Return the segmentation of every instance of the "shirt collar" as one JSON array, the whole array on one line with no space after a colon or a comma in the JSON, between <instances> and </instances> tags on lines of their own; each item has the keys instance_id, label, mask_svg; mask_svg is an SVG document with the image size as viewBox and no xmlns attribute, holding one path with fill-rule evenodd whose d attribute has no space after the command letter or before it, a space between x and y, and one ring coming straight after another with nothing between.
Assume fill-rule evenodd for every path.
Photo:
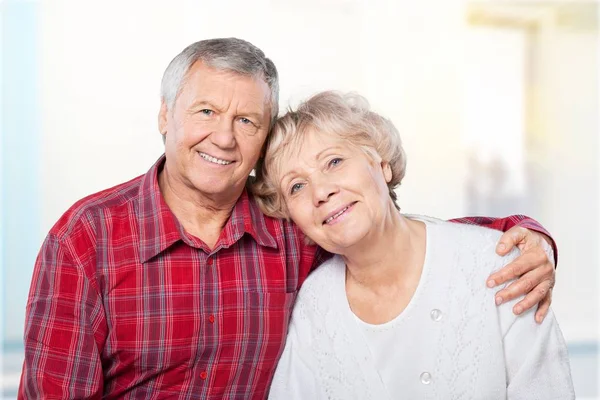
<instances>
[{"instance_id":1,"label":"shirt collar","mask_svg":"<svg viewBox=\"0 0 600 400\"><path fill-rule=\"evenodd\" d=\"M243 236L244 232L250 234L258 244L266 247L277 248L277 243L267 228L266 223L266 218L259 208L253 196L249 193L247 188L245 188L237 202L216 246L229 247Z\"/></svg>"},{"instance_id":2,"label":"shirt collar","mask_svg":"<svg viewBox=\"0 0 600 400\"><path fill-rule=\"evenodd\" d=\"M190 243L188 234L184 231L183 227L167 205L160 191L158 183L158 176L164 165L166 159L164 153L142 178L138 199L140 243L139 250L142 264L165 250L176 242L180 240ZM259 245L273 248L277 248L276 241L268 230L266 224L266 218L259 208L253 196L245 189L238 200L215 248L216 252L219 248L231 246L246 233L250 234Z\"/></svg>"}]
</instances>

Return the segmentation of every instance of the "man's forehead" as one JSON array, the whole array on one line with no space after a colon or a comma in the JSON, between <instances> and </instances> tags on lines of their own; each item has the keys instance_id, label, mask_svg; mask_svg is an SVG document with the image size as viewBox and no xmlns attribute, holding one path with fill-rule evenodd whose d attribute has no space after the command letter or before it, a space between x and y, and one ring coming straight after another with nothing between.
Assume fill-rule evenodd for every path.
<instances>
[{"instance_id":1,"label":"man's forehead","mask_svg":"<svg viewBox=\"0 0 600 400\"><path fill-rule=\"evenodd\" d=\"M239 107L250 108L262 111L270 108L271 93L267 83L262 79L225 70L218 70L208 67L207 70L199 70L193 71L184 84L197 101L205 101L217 104L231 101L234 96Z\"/></svg>"},{"instance_id":2,"label":"man's forehead","mask_svg":"<svg viewBox=\"0 0 600 400\"><path fill-rule=\"evenodd\" d=\"M260 74L256 75L247 74L224 68L216 68L206 64L200 60L193 64L187 74L188 78L193 76L205 82L203 83L221 84L228 83L237 84L242 83L248 86L253 86L257 88L264 89L268 92L271 92L268 84Z\"/></svg>"}]
</instances>

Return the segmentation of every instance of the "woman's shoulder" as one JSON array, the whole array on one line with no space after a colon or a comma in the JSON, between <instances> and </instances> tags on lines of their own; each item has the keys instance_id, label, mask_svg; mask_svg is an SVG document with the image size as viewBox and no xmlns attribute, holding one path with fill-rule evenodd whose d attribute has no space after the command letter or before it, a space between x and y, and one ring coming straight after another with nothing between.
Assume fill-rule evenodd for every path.
<instances>
[{"instance_id":1,"label":"woman's shoulder","mask_svg":"<svg viewBox=\"0 0 600 400\"><path fill-rule=\"evenodd\" d=\"M335 255L312 271L302 285L299 292L299 300L303 297L310 295L311 297L317 295L320 297L328 296L330 290L324 291L323 288L332 288L335 283L345 278L345 263L339 255Z\"/></svg>"},{"instance_id":2,"label":"woman's shoulder","mask_svg":"<svg viewBox=\"0 0 600 400\"><path fill-rule=\"evenodd\" d=\"M424 215L410 214L405 214L404 217L414 220L419 220L426 224L428 228L435 230L440 230L446 233L451 233L461 235L457 237L463 236L468 237L469 240L487 241L493 241L495 243L501 236L503 232L489 228L473 224L450 221Z\"/></svg>"},{"instance_id":3,"label":"woman's shoulder","mask_svg":"<svg viewBox=\"0 0 600 400\"><path fill-rule=\"evenodd\" d=\"M479 226L447 221L418 215L406 215L407 218L424 222L427 230L427 259L435 270L435 275L446 277L461 275L461 279L469 279L484 280L490 273L503 267L513 260L520 254L517 248L513 249L508 255L501 256L496 253L496 246L503 232Z\"/></svg>"},{"instance_id":4,"label":"woman's shoulder","mask_svg":"<svg viewBox=\"0 0 600 400\"><path fill-rule=\"evenodd\" d=\"M344 304L345 296L345 264L341 258L336 255L316 268L307 278L302 285L298 293L293 313L293 319L300 320L309 320L315 322L324 318L332 313L336 313L338 308Z\"/></svg>"},{"instance_id":5,"label":"woman's shoulder","mask_svg":"<svg viewBox=\"0 0 600 400\"><path fill-rule=\"evenodd\" d=\"M472 253L475 252L485 254L494 259L502 257L496 257L495 248L499 239L502 235L502 232L489 228L476 225L448 221L427 216L406 214L407 218L421 221L426 224L428 232L428 237L436 243L436 246L450 246L456 249Z\"/></svg>"}]
</instances>

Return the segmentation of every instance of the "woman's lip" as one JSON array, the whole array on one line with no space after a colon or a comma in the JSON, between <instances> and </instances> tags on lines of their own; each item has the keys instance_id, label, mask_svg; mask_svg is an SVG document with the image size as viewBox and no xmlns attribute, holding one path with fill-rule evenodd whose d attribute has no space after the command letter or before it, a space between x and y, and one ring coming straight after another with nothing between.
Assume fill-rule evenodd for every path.
<instances>
[{"instance_id":1,"label":"woman's lip","mask_svg":"<svg viewBox=\"0 0 600 400\"><path fill-rule=\"evenodd\" d=\"M347 204L328 214L327 219L326 217L322 224L328 224L335 223L341 216L345 214L352 209L352 207L357 203L356 201Z\"/></svg>"}]
</instances>

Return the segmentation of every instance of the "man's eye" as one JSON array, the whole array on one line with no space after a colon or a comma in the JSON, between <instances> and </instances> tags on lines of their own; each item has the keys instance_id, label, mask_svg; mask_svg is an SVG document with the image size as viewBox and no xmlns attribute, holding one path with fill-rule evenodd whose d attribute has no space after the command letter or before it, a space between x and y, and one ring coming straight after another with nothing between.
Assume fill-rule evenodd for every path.
<instances>
[{"instance_id":1,"label":"man's eye","mask_svg":"<svg viewBox=\"0 0 600 400\"><path fill-rule=\"evenodd\" d=\"M298 183L296 183L291 187L290 194L295 194L298 190L302 189L303 185L304 184Z\"/></svg>"},{"instance_id":2,"label":"man's eye","mask_svg":"<svg viewBox=\"0 0 600 400\"><path fill-rule=\"evenodd\" d=\"M204 109L200 110L200 113L206 115L206 116L210 116L214 114L214 111L213 111L209 109Z\"/></svg>"},{"instance_id":3,"label":"man's eye","mask_svg":"<svg viewBox=\"0 0 600 400\"><path fill-rule=\"evenodd\" d=\"M244 124L253 124L253 122L247 118L240 118L240 122L242 122Z\"/></svg>"}]
</instances>

